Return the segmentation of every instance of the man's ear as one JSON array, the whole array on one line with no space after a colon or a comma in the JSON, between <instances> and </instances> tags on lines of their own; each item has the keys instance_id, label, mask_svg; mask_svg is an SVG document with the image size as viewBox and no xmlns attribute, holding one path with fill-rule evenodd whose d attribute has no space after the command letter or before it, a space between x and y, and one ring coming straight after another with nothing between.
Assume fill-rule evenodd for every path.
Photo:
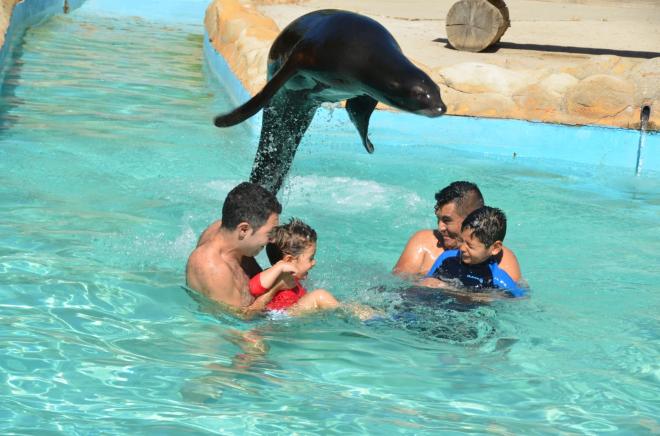
<instances>
[{"instance_id":1,"label":"man's ear","mask_svg":"<svg viewBox=\"0 0 660 436\"><path fill-rule=\"evenodd\" d=\"M503 242L498 240L493 243L490 248L491 256L495 256L499 254L502 250L503 244L501 243Z\"/></svg>"},{"instance_id":2,"label":"man's ear","mask_svg":"<svg viewBox=\"0 0 660 436\"><path fill-rule=\"evenodd\" d=\"M242 222L238 224L236 228L238 232L239 240L243 240L244 238L250 234L251 227L249 223L245 222Z\"/></svg>"}]
</instances>

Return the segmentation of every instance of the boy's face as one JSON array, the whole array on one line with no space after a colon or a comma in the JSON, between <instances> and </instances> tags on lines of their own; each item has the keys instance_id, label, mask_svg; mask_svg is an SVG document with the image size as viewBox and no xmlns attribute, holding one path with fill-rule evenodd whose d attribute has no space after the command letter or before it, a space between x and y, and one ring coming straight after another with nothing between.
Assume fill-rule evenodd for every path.
<instances>
[{"instance_id":1,"label":"boy's face","mask_svg":"<svg viewBox=\"0 0 660 436\"><path fill-rule=\"evenodd\" d=\"M315 258L316 250L316 244L312 243L298 256L292 259L291 262L297 267L298 271L296 278L300 279L304 279L309 271L315 266L316 262Z\"/></svg>"},{"instance_id":2,"label":"boy's face","mask_svg":"<svg viewBox=\"0 0 660 436\"><path fill-rule=\"evenodd\" d=\"M485 262L492 256L498 254L501 250L502 245L501 241L497 241L490 246L486 246L478 239L474 235L474 230L467 228L461 232L462 243L460 244L461 260L464 264L473 265L479 264Z\"/></svg>"}]
</instances>

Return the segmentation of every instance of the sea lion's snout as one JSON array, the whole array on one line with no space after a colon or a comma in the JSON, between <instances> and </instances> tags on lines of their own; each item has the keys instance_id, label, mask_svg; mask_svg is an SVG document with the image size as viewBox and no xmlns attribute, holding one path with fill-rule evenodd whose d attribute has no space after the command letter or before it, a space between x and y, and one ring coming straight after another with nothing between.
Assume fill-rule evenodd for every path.
<instances>
[{"instance_id":1,"label":"sea lion's snout","mask_svg":"<svg viewBox=\"0 0 660 436\"><path fill-rule=\"evenodd\" d=\"M446 112L447 108L442 100L438 86L430 80L425 80L419 85L412 87L411 91L413 104L417 105L417 110L413 110L414 113L430 117L436 117L440 116Z\"/></svg>"},{"instance_id":2,"label":"sea lion's snout","mask_svg":"<svg viewBox=\"0 0 660 436\"><path fill-rule=\"evenodd\" d=\"M438 117L446 113L447 108L443 101L441 100L439 94L436 99L432 103L425 107L420 110L414 112L419 115L423 115L429 117Z\"/></svg>"},{"instance_id":3,"label":"sea lion's snout","mask_svg":"<svg viewBox=\"0 0 660 436\"><path fill-rule=\"evenodd\" d=\"M422 115L429 117L438 117L446 113L446 107L443 103L441 106L423 109L419 111L415 112L417 113L415 114Z\"/></svg>"},{"instance_id":4,"label":"sea lion's snout","mask_svg":"<svg viewBox=\"0 0 660 436\"><path fill-rule=\"evenodd\" d=\"M431 116L440 116L446 113L447 109L446 105L442 102L440 102L440 105L436 108L435 113L435 114Z\"/></svg>"},{"instance_id":5,"label":"sea lion's snout","mask_svg":"<svg viewBox=\"0 0 660 436\"><path fill-rule=\"evenodd\" d=\"M442 100L440 90L438 86L434 84L434 88L431 93L431 97L430 100L432 103L430 112L427 116L433 117L437 117L443 115L447 110L446 106Z\"/></svg>"}]
</instances>

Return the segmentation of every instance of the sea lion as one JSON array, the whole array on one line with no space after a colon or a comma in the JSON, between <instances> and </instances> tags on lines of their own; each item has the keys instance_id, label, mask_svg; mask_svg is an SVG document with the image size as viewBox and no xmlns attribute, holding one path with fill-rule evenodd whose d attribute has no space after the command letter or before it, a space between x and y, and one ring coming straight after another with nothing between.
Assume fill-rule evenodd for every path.
<instances>
[{"instance_id":1,"label":"sea lion","mask_svg":"<svg viewBox=\"0 0 660 436\"><path fill-rule=\"evenodd\" d=\"M351 120L356 127L367 151L372 154L374 147L368 136L369 119L379 101L402 110L431 117L441 116L446 110L439 89L430 77L406 58L394 38L381 24L370 18L353 12L338 10L319 10L301 16L288 25L273 42L268 57L268 81L262 90L241 106L230 112L216 117L214 123L218 128L238 124L264 108L263 120L259 144L250 179L274 193L279 190L289 170L297 148L317 109L324 102L336 102L347 99L346 109Z\"/></svg>"}]
</instances>

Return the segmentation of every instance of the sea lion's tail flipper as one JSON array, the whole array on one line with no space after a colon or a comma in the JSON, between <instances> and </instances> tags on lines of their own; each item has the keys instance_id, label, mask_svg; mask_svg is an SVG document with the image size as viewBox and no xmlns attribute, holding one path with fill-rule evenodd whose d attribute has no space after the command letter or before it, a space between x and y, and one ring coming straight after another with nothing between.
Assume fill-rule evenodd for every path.
<instances>
[{"instance_id":1,"label":"sea lion's tail flipper","mask_svg":"<svg viewBox=\"0 0 660 436\"><path fill-rule=\"evenodd\" d=\"M294 75L297 70L291 57L290 57L265 85L263 89L247 102L230 112L225 114L216 116L214 121L215 127L229 127L241 123L255 114L264 107L284 84Z\"/></svg>"},{"instance_id":2,"label":"sea lion's tail flipper","mask_svg":"<svg viewBox=\"0 0 660 436\"><path fill-rule=\"evenodd\" d=\"M365 148L369 153L373 153L374 147L368 136L368 130L370 117L376 106L378 101L367 95L362 95L347 100L346 109L351 120L357 129L360 135Z\"/></svg>"}]
</instances>

